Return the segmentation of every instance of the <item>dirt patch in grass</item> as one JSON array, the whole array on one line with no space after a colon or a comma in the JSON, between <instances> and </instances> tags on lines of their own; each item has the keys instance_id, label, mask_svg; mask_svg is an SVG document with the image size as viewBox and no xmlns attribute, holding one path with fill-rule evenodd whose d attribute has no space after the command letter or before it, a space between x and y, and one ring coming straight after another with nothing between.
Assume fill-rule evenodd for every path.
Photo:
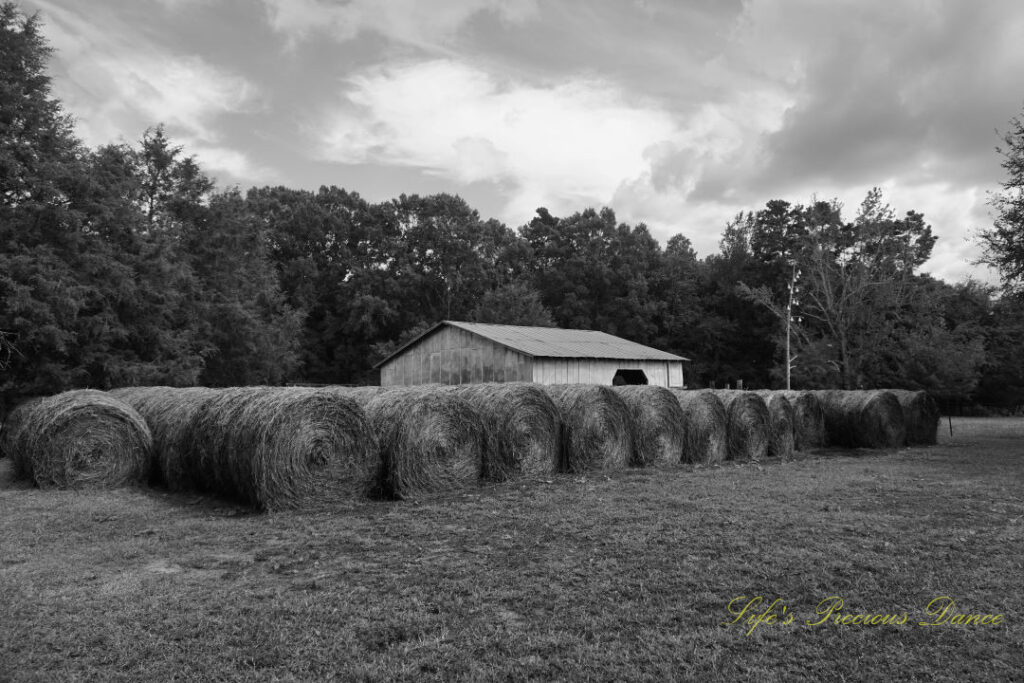
<instances>
[{"instance_id":1,"label":"dirt patch in grass","mask_svg":"<svg viewBox=\"0 0 1024 683\"><path fill-rule=\"evenodd\" d=\"M468 680L495 679L587 680L853 680L878 671L900 680L1009 680L1024 668L1024 601L1018 590L1024 556L1024 457L1019 446L1024 420L953 420L953 438L943 420L939 446L894 451L818 451L786 462L656 469L560 476L411 501L346 503L310 511L258 515L204 498L138 490L85 493L33 490L10 482L7 462L0 460L0 680ZM728 602L741 595L779 601L800 618L790 625L760 625L749 637L743 624L729 624ZM910 620L903 626L806 625L822 599L842 596L845 614L906 611ZM930 599L949 595L963 611L1002 613L1000 626L918 627Z\"/></svg>"}]
</instances>

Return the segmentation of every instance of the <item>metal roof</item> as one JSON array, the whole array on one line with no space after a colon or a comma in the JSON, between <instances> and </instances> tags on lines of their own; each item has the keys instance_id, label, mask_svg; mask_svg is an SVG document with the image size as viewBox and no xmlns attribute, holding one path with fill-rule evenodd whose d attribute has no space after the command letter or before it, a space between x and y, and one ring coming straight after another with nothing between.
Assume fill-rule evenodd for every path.
<instances>
[{"instance_id":1,"label":"metal roof","mask_svg":"<svg viewBox=\"0 0 1024 683\"><path fill-rule=\"evenodd\" d=\"M453 321L442 321L407 343L373 367L379 367L445 325L462 329L532 357L549 358L582 358L628 360L686 361L690 359L643 345L599 331L490 324Z\"/></svg>"}]
</instances>

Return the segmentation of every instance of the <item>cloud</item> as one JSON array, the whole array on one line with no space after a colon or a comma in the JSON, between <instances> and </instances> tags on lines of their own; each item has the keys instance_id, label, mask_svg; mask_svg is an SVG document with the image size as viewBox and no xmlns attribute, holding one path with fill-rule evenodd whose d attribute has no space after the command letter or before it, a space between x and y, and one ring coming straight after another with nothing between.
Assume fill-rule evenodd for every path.
<instances>
[{"instance_id":1,"label":"cloud","mask_svg":"<svg viewBox=\"0 0 1024 683\"><path fill-rule=\"evenodd\" d=\"M459 28L476 15L486 12L497 16L504 21L521 22L534 15L537 10L535 0L433 0L429 3L416 0L351 0L342 4L326 0L264 0L270 25L277 31L287 34L293 39L300 39L314 31L325 32L337 41L351 40L364 31L376 33L398 42L423 46L429 46L449 40Z\"/></svg>"},{"instance_id":2,"label":"cloud","mask_svg":"<svg viewBox=\"0 0 1024 683\"><path fill-rule=\"evenodd\" d=\"M812 181L842 184L876 182L894 176L923 183L954 179L991 179L989 161L995 141L992 122L1005 120L1020 105L1020 91L1014 75L1024 55L1022 16L1009 1L979 4L944 3L926 6L881 1L828 3L757 0L749 3L733 35L729 55L732 65L761 75L766 87L790 90L794 102L778 129L766 132L761 141L768 162L760 168L750 168L746 183L757 190L792 187Z\"/></svg>"},{"instance_id":3,"label":"cloud","mask_svg":"<svg viewBox=\"0 0 1024 683\"><path fill-rule=\"evenodd\" d=\"M209 4L211 0L154 0L160 5L168 9L177 11L187 9L192 9L198 6Z\"/></svg>"},{"instance_id":4,"label":"cloud","mask_svg":"<svg viewBox=\"0 0 1024 683\"><path fill-rule=\"evenodd\" d=\"M55 93L76 119L76 132L86 143L94 146L124 140L126 130L134 143L148 127L164 122L176 142L184 144L190 154L200 147L207 149L208 170L225 171L238 178L252 178L262 170L249 163L245 153L222 146L221 117L259 109L262 105L259 90L246 78L211 64L199 56L177 53L161 47L107 15L82 15L73 10L44 2L47 38L56 50L55 65L59 78L55 79Z\"/></svg>"},{"instance_id":5,"label":"cloud","mask_svg":"<svg viewBox=\"0 0 1024 683\"><path fill-rule=\"evenodd\" d=\"M77 82L106 88L109 95L105 100L105 116L140 115L152 121L160 121L194 138L211 141L217 137L213 124L217 116L237 112L254 105L256 89L246 80L213 67L197 57L169 57L165 55L136 54L125 62L120 62L121 56L104 56L93 60L86 69L73 68Z\"/></svg>"},{"instance_id":6,"label":"cloud","mask_svg":"<svg viewBox=\"0 0 1024 683\"><path fill-rule=\"evenodd\" d=\"M926 6L867 1L822 4L806 0L749 0L723 42L721 52L705 64L707 74L715 73L732 89L707 89L699 111L679 117L682 134L658 150L650 174L621 187L615 200L620 216L642 216L662 240L678 229L686 233L701 252L713 246L722 227L739 210L756 210L775 197L797 202L837 196L852 213L870 187L880 185L897 211L920 210L940 237L933 256L923 269L950 280L972 276L992 282L992 273L972 264L981 253L969 234L989 223L985 191L996 187L1001 174L994 130L1020 109L1022 94L1015 77L1024 55L1024 16L1007 0L978 6L944 2Z\"/></svg>"},{"instance_id":7,"label":"cloud","mask_svg":"<svg viewBox=\"0 0 1024 683\"><path fill-rule=\"evenodd\" d=\"M658 144L674 138L679 132L673 118L656 107L632 100L615 85L593 79L538 85L500 81L479 69L449 60L375 69L349 79L340 107L313 130L321 159L348 164L379 163L413 167L465 184L484 181L510 184L509 212L530 214L541 205L556 210L609 202L619 186L648 172Z\"/></svg>"},{"instance_id":8,"label":"cloud","mask_svg":"<svg viewBox=\"0 0 1024 683\"><path fill-rule=\"evenodd\" d=\"M521 225L542 205L562 215L591 206L611 205L621 220L647 223L661 240L682 231L704 255L715 250L723 227L738 211L755 210L774 197L796 202L838 197L852 213L870 187L881 184L896 211L921 210L940 238L928 267L941 274L968 273L975 249L963 236L990 223L984 197L1002 178L995 131L1020 111L1024 95L1015 79L1024 60L1024 16L1015 1L902 3L885 0L737 0L538 3L534 0L389 0L263 0L255 13L239 15L243 2L211 3L207 0L151 0L128 11L114 0L98 0L86 11L71 0L38 0L56 47L55 93L79 119L79 130L91 144L138 137L144 128L164 120L173 139L234 182L266 177L254 159L271 159L284 183L339 182L378 198L410 191L447 189L512 225ZM282 44L305 47L281 56ZM219 30L233 16L232 31Z\"/></svg>"},{"instance_id":9,"label":"cloud","mask_svg":"<svg viewBox=\"0 0 1024 683\"><path fill-rule=\"evenodd\" d=\"M276 176L276 170L254 162L249 155L234 149L222 146L211 145L201 142L197 142L187 146L185 150L186 154L195 156L199 165L204 171L226 173L231 178L237 180L259 180L266 182L267 178Z\"/></svg>"}]
</instances>

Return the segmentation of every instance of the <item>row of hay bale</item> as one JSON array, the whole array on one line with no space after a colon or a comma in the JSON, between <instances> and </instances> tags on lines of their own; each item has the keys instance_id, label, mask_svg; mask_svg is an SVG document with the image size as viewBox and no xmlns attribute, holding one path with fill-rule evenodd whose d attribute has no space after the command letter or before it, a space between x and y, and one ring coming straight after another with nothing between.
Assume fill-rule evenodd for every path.
<instances>
[{"instance_id":1,"label":"row of hay bale","mask_svg":"<svg viewBox=\"0 0 1024 683\"><path fill-rule=\"evenodd\" d=\"M828 445L850 448L894 448L906 445L930 445L936 443L939 415L939 409L933 398L923 391L885 390L843 391L839 389L805 392L818 398L823 414Z\"/></svg>"},{"instance_id":2,"label":"row of hay bale","mask_svg":"<svg viewBox=\"0 0 1024 683\"><path fill-rule=\"evenodd\" d=\"M892 392L767 392L670 390L655 386L539 385L514 383L401 388L287 388L253 387L225 389L150 387L120 389L107 393L85 389L27 403L12 413L0 435L0 453L11 453L17 473L43 487L116 486L134 482L158 483L174 490L194 490L228 496L262 509L286 508L365 495L401 498L423 492L457 490L480 481L683 462L707 463L789 456L795 450L824 446L900 446L908 433L917 434L894 405L928 411L918 391L899 398ZM931 443L936 430L937 411L931 424Z\"/></svg>"}]
</instances>

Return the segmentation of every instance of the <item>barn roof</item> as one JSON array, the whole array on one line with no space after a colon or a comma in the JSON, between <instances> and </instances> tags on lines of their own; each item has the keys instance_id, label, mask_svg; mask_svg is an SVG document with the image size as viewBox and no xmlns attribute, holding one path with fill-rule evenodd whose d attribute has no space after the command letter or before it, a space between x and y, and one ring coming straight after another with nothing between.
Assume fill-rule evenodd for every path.
<instances>
[{"instance_id":1,"label":"barn roof","mask_svg":"<svg viewBox=\"0 0 1024 683\"><path fill-rule=\"evenodd\" d=\"M379 367L444 326L450 326L462 329L529 356L543 358L583 358L629 360L686 361L690 359L643 345L599 331L476 323L443 320L405 344L374 366Z\"/></svg>"}]
</instances>

